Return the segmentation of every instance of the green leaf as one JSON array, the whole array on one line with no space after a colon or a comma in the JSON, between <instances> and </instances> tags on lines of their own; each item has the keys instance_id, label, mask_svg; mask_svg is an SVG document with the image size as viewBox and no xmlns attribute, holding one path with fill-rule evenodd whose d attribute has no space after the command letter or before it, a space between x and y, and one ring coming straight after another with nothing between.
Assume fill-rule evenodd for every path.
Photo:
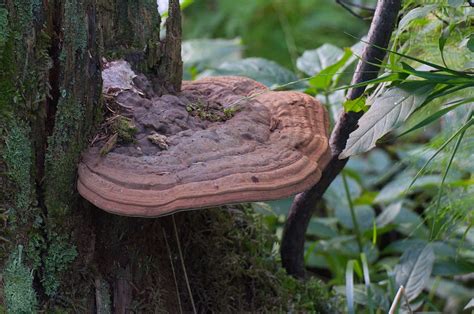
<instances>
[{"instance_id":1,"label":"green leaf","mask_svg":"<svg viewBox=\"0 0 474 314\"><path fill-rule=\"evenodd\" d=\"M335 63L343 56L344 52L343 50L333 45L329 44L324 44L316 49L312 50L308 50L304 52L302 56L297 59L297 68L301 71L308 75L313 76L329 66Z\"/></svg>"},{"instance_id":2,"label":"green leaf","mask_svg":"<svg viewBox=\"0 0 474 314\"><path fill-rule=\"evenodd\" d=\"M432 272L434 276L450 276L463 275L467 274L474 273L474 264L467 261L452 259L446 259L448 260L436 261Z\"/></svg>"},{"instance_id":3,"label":"green leaf","mask_svg":"<svg viewBox=\"0 0 474 314\"><path fill-rule=\"evenodd\" d=\"M439 6L435 4L431 5L427 5L413 9L406 14L399 22L398 31L401 32L407 28L411 22L417 19L425 17L427 17L425 16Z\"/></svg>"},{"instance_id":4,"label":"green leaf","mask_svg":"<svg viewBox=\"0 0 474 314\"><path fill-rule=\"evenodd\" d=\"M448 4L451 6L456 8L462 5L465 1L466 0L448 0Z\"/></svg>"},{"instance_id":5,"label":"green leaf","mask_svg":"<svg viewBox=\"0 0 474 314\"><path fill-rule=\"evenodd\" d=\"M366 112L368 109L369 108L365 105L366 99L366 97L362 96L352 100L346 100L343 105L345 112L358 112L362 111Z\"/></svg>"},{"instance_id":6,"label":"green leaf","mask_svg":"<svg viewBox=\"0 0 474 314\"><path fill-rule=\"evenodd\" d=\"M315 76L308 81L311 87L317 90L326 90L330 87L335 75L336 75L338 70L343 67L352 55L352 51L349 49L345 49L344 55L335 63L327 67L320 72Z\"/></svg>"},{"instance_id":7,"label":"green leaf","mask_svg":"<svg viewBox=\"0 0 474 314\"><path fill-rule=\"evenodd\" d=\"M474 298L472 298L469 302L463 309L464 310L474 309Z\"/></svg>"},{"instance_id":8,"label":"green leaf","mask_svg":"<svg viewBox=\"0 0 474 314\"><path fill-rule=\"evenodd\" d=\"M389 88L373 99L369 99L367 103L371 104L369 109L358 122L358 128L350 134L346 147L339 157L341 159L347 158L353 155L365 152L375 147L376 141L389 132L397 127L402 123L425 101L436 84L427 82L411 82L407 83L403 83L395 87Z\"/></svg>"},{"instance_id":9,"label":"green leaf","mask_svg":"<svg viewBox=\"0 0 474 314\"><path fill-rule=\"evenodd\" d=\"M294 73L272 61L260 58L247 58L241 60L230 62L226 62L214 69L203 72L199 77L218 76L232 75L249 77L269 87L277 87L299 80ZM296 84L291 86L294 88L302 88L301 84Z\"/></svg>"},{"instance_id":10,"label":"green leaf","mask_svg":"<svg viewBox=\"0 0 474 314\"><path fill-rule=\"evenodd\" d=\"M447 65L445 61L444 52L444 48L447 41L452 31L456 25L457 24L452 23L443 30L440 36L438 41L438 45L442 59L444 65L447 67Z\"/></svg>"},{"instance_id":11,"label":"green leaf","mask_svg":"<svg viewBox=\"0 0 474 314\"><path fill-rule=\"evenodd\" d=\"M430 277L435 259L433 248L429 245L418 245L408 248L401 257L399 263L395 268L395 278L397 286L398 287L402 285L405 287L405 294L408 300L411 301L415 299L422 291Z\"/></svg>"},{"instance_id":12,"label":"green leaf","mask_svg":"<svg viewBox=\"0 0 474 314\"><path fill-rule=\"evenodd\" d=\"M398 135L396 137L400 137L425 126L439 119L446 114L451 111L464 104L474 101L474 98L466 98L468 99L463 99L456 101L453 102L449 105L440 110L437 111L418 123L414 126Z\"/></svg>"},{"instance_id":13,"label":"green leaf","mask_svg":"<svg viewBox=\"0 0 474 314\"><path fill-rule=\"evenodd\" d=\"M362 232L369 230L371 230L373 226L373 222L375 218L375 212L372 207L365 205L360 206L355 206L354 209L356 216L357 223ZM349 207L338 207L335 211L335 215L338 219L341 225L348 229L354 229L354 226Z\"/></svg>"},{"instance_id":14,"label":"green leaf","mask_svg":"<svg viewBox=\"0 0 474 314\"><path fill-rule=\"evenodd\" d=\"M353 276L355 260L349 260L347 264L345 276L346 286L346 297L348 309L348 313L351 314L355 313L354 304L354 283Z\"/></svg>"},{"instance_id":15,"label":"green leaf","mask_svg":"<svg viewBox=\"0 0 474 314\"><path fill-rule=\"evenodd\" d=\"M398 202L390 205L386 208L385 208L381 214L377 217L376 222L377 227L381 228L395 222L396 217L398 216L402 208L402 202Z\"/></svg>"},{"instance_id":16,"label":"green leaf","mask_svg":"<svg viewBox=\"0 0 474 314\"><path fill-rule=\"evenodd\" d=\"M466 46L471 52L474 52L474 34L471 34Z\"/></svg>"},{"instance_id":17,"label":"green leaf","mask_svg":"<svg viewBox=\"0 0 474 314\"><path fill-rule=\"evenodd\" d=\"M225 61L235 61L241 59L242 48L240 39L227 40L223 39L193 39L182 42L182 58L185 69L196 68L198 72L200 72L207 68L216 67Z\"/></svg>"},{"instance_id":18,"label":"green leaf","mask_svg":"<svg viewBox=\"0 0 474 314\"><path fill-rule=\"evenodd\" d=\"M374 201L374 203L388 203L393 201L403 196L407 192L412 192L421 189L421 188L426 189L430 186L434 187L438 185L441 179L440 175L428 175L420 177L411 185L413 180L414 176L405 172L399 175L393 180L388 183L382 188L377 196ZM410 186L413 190L409 190Z\"/></svg>"}]
</instances>

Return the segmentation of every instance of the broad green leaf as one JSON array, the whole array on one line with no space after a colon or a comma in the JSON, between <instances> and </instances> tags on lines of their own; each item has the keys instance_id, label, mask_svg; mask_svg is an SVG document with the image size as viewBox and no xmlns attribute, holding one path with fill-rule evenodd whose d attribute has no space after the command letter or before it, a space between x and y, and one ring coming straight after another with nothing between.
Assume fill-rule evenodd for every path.
<instances>
[{"instance_id":1,"label":"broad green leaf","mask_svg":"<svg viewBox=\"0 0 474 314\"><path fill-rule=\"evenodd\" d=\"M215 68L202 73L199 77L218 76L232 75L249 77L269 87L276 87L299 80L294 73L272 61L260 58L247 58L241 60L230 62L226 62ZM292 88L302 88L301 84L294 86L293 84Z\"/></svg>"},{"instance_id":2,"label":"broad green leaf","mask_svg":"<svg viewBox=\"0 0 474 314\"><path fill-rule=\"evenodd\" d=\"M432 273L435 276L450 276L463 275L467 274L474 273L474 264L465 260L447 259L448 260L437 261L435 262Z\"/></svg>"},{"instance_id":3,"label":"broad green leaf","mask_svg":"<svg viewBox=\"0 0 474 314\"><path fill-rule=\"evenodd\" d=\"M309 223L307 230L307 234L315 236L319 238L325 239L329 239L338 236L337 230L333 227L323 220L316 218L312 218Z\"/></svg>"},{"instance_id":4,"label":"broad green leaf","mask_svg":"<svg viewBox=\"0 0 474 314\"><path fill-rule=\"evenodd\" d=\"M451 6L456 8L462 5L465 1L466 0L448 0L448 4Z\"/></svg>"},{"instance_id":5,"label":"broad green leaf","mask_svg":"<svg viewBox=\"0 0 474 314\"><path fill-rule=\"evenodd\" d=\"M435 294L439 297L445 299L452 298L460 300L472 298L474 294L474 289L465 287L460 283L453 280L445 279L441 278L440 280L432 278L428 280L427 286L432 287L436 287ZM435 280L439 282L435 286Z\"/></svg>"},{"instance_id":6,"label":"broad green leaf","mask_svg":"<svg viewBox=\"0 0 474 314\"><path fill-rule=\"evenodd\" d=\"M402 202L398 202L390 205L386 208L385 208L381 214L377 217L376 222L377 227L381 228L395 222L396 217L398 216L402 208Z\"/></svg>"},{"instance_id":7,"label":"broad green leaf","mask_svg":"<svg viewBox=\"0 0 474 314\"><path fill-rule=\"evenodd\" d=\"M329 44L324 44L316 49L312 50L308 50L304 52L302 56L297 59L297 68L301 71L308 75L313 76L329 66L335 63L343 56L344 52L343 50L333 45Z\"/></svg>"},{"instance_id":8,"label":"broad green leaf","mask_svg":"<svg viewBox=\"0 0 474 314\"><path fill-rule=\"evenodd\" d=\"M471 52L474 52L474 35L472 34L471 34L466 46Z\"/></svg>"},{"instance_id":9,"label":"broad green leaf","mask_svg":"<svg viewBox=\"0 0 474 314\"><path fill-rule=\"evenodd\" d=\"M434 4L432 5L426 5L413 9L406 14L399 22L398 31L401 32L413 21L416 19L426 17L426 15L435 9L438 5Z\"/></svg>"},{"instance_id":10,"label":"broad green leaf","mask_svg":"<svg viewBox=\"0 0 474 314\"><path fill-rule=\"evenodd\" d=\"M362 232L369 230L371 230L373 226L373 222L375 218L375 212L372 207L365 205L361 206L355 206L354 209L357 223ZM349 207L337 207L335 211L335 215L338 219L341 225L348 229L352 229L354 228L352 219Z\"/></svg>"},{"instance_id":11,"label":"broad green leaf","mask_svg":"<svg viewBox=\"0 0 474 314\"><path fill-rule=\"evenodd\" d=\"M389 88L373 99L369 99L370 108L362 117L358 123L359 128L350 134L346 147L339 157L341 159L347 158L353 155L365 152L375 147L376 141L389 132L397 127L407 119L428 97L435 84L423 82L411 82L409 83L403 83L395 87Z\"/></svg>"},{"instance_id":12,"label":"broad green leaf","mask_svg":"<svg viewBox=\"0 0 474 314\"><path fill-rule=\"evenodd\" d=\"M357 112L364 111L364 112L368 110L368 108L365 103L366 103L366 97L362 96L352 100L346 100L343 105L345 112Z\"/></svg>"},{"instance_id":13,"label":"broad green leaf","mask_svg":"<svg viewBox=\"0 0 474 314\"><path fill-rule=\"evenodd\" d=\"M331 184L324 195L324 198L329 207L335 210L339 209L343 210L349 208L349 206L345 192L342 177L340 174ZM352 178L348 176L347 181L350 193L352 199L356 199L358 197L362 194L362 189L358 182Z\"/></svg>"},{"instance_id":14,"label":"broad green leaf","mask_svg":"<svg viewBox=\"0 0 474 314\"><path fill-rule=\"evenodd\" d=\"M184 67L188 69L194 67L200 72L207 68L220 66L219 65L226 61L235 61L241 59L242 48L240 39L227 40L223 39L193 39L182 42L182 58Z\"/></svg>"},{"instance_id":15,"label":"broad green leaf","mask_svg":"<svg viewBox=\"0 0 474 314\"><path fill-rule=\"evenodd\" d=\"M388 183L382 188L377 196L374 201L374 203L388 203L396 200L400 198L406 192L410 192L418 190L422 188L425 189L431 186L434 187L438 185L442 178L438 175L429 175L423 176L418 178L413 185L411 190L407 191L414 177L411 175L404 172Z\"/></svg>"},{"instance_id":16,"label":"broad green leaf","mask_svg":"<svg viewBox=\"0 0 474 314\"><path fill-rule=\"evenodd\" d=\"M405 287L405 293L408 301L414 300L422 291L430 277L435 259L435 257L432 246L428 244L426 245L418 245L408 248L401 257L399 263L395 268L395 278L397 286L398 287L402 285Z\"/></svg>"},{"instance_id":17,"label":"broad green leaf","mask_svg":"<svg viewBox=\"0 0 474 314\"><path fill-rule=\"evenodd\" d=\"M349 49L345 49L344 55L335 63L325 68L315 76L309 80L309 85L310 83L311 88L318 90L326 90L330 87L333 80L339 69L343 67L352 55L352 51Z\"/></svg>"}]
</instances>

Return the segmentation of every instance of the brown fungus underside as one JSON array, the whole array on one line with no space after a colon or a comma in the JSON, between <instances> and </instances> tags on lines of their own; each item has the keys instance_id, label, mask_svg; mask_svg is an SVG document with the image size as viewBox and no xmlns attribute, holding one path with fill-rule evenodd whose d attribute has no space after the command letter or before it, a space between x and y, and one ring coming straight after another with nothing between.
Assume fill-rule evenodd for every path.
<instances>
[{"instance_id":1,"label":"brown fungus underside","mask_svg":"<svg viewBox=\"0 0 474 314\"><path fill-rule=\"evenodd\" d=\"M276 92L268 90L264 85L244 77L214 77L183 83L182 92L176 96L170 95L156 96L148 80L142 75L136 76L124 61L110 62L103 73L105 98L115 106L113 110L132 123L135 129L133 142L119 141L107 150L105 155L102 150L108 139L96 140L85 153L79 166L78 190L82 196L98 207L115 214L130 216L153 217L169 214L176 211L235 203L283 198L304 191L317 182L330 156L328 145L328 122L326 110L313 98L303 93L283 91Z\"/></svg>"}]
</instances>

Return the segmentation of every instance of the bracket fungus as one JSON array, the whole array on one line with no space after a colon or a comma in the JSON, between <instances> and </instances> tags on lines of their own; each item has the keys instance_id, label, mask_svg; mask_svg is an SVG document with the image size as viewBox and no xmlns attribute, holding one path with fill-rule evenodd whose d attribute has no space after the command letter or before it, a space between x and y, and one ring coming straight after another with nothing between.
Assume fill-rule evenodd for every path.
<instances>
[{"instance_id":1,"label":"bracket fungus","mask_svg":"<svg viewBox=\"0 0 474 314\"><path fill-rule=\"evenodd\" d=\"M243 202L278 199L290 196L308 189L320 179L321 173L330 158L328 139L328 118L325 109L312 97L299 92L285 91L271 91L258 82L242 77L213 77L190 82L183 82L182 92L176 96L170 95L156 96L148 80L142 75L135 75L125 61L109 62L103 72L104 84L104 97L113 107L112 112L118 113L134 124L134 141L120 141L115 133L103 136L94 142L83 155L79 165L78 190L83 197L105 211L126 216L155 217L182 210L216 206ZM108 148L104 154L103 147L115 136L114 146Z\"/></svg>"}]
</instances>

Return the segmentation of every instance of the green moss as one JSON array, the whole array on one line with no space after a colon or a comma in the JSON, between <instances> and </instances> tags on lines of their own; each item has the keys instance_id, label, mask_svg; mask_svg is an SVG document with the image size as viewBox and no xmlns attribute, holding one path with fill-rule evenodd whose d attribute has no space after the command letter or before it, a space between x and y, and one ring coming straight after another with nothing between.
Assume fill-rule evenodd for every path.
<instances>
[{"instance_id":1,"label":"green moss","mask_svg":"<svg viewBox=\"0 0 474 314\"><path fill-rule=\"evenodd\" d=\"M134 137L138 130L137 129L131 120L127 118L122 116L118 116L115 120L112 125L112 128L113 132L117 133L119 138L121 141L129 143L134 141Z\"/></svg>"},{"instance_id":2,"label":"green moss","mask_svg":"<svg viewBox=\"0 0 474 314\"><path fill-rule=\"evenodd\" d=\"M18 248L18 252L14 252L10 257L9 261L8 261L4 271L4 291L7 309L7 313L24 314L22 313L28 314L35 313L37 306L36 294L32 286L33 282L33 278L32 271L25 266L22 262L22 248L21 244Z\"/></svg>"},{"instance_id":3,"label":"green moss","mask_svg":"<svg viewBox=\"0 0 474 314\"><path fill-rule=\"evenodd\" d=\"M5 143L5 149L3 157L7 165L9 178L14 181L18 188L16 195L16 206L18 210L27 210L30 204L33 196L33 188L30 175L30 170L32 166L33 154L29 138L30 134L29 126L21 122L12 122Z\"/></svg>"},{"instance_id":4,"label":"green moss","mask_svg":"<svg viewBox=\"0 0 474 314\"><path fill-rule=\"evenodd\" d=\"M15 0L14 2L16 17L15 21L15 25L17 25L17 29L20 31L19 35L21 36L27 33L31 33L31 29L33 24L33 12L35 0Z\"/></svg>"},{"instance_id":5,"label":"green moss","mask_svg":"<svg viewBox=\"0 0 474 314\"><path fill-rule=\"evenodd\" d=\"M0 5L0 55L2 54L4 45L5 45L7 39L8 33L8 12L5 8Z\"/></svg>"},{"instance_id":6,"label":"green moss","mask_svg":"<svg viewBox=\"0 0 474 314\"><path fill-rule=\"evenodd\" d=\"M68 211L74 197L77 162L78 162L82 146L81 129L83 121L84 113L82 104L77 102L64 91L58 105L54 130L53 134L48 140L48 150L46 156L46 204L48 208L48 216L53 217L63 217Z\"/></svg>"},{"instance_id":7,"label":"green moss","mask_svg":"<svg viewBox=\"0 0 474 314\"><path fill-rule=\"evenodd\" d=\"M280 263L273 246L277 238L269 231L262 216L247 209L234 209L232 214L222 209L191 212L182 215L184 221L181 225L190 227L185 232L179 226L181 243L187 243L183 250L184 260L193 260L186 266L196 304L201 304L199 311L228 312L294 312L335 313L339 311L337 302L329 293L326 286L320 280L312 279L306 282L299 281L290 276L281 268Z\"/></svg>"},{"instance_id":8,"label":"green moss","mask_svg":"<svg viewBox=\"0 0 474 314\"><path fill-rule=\"evenodd\" d=\"M49 235L49 245L46 256L44 259L44 277L42 278L42 282L45 292L49 296L53 296L57 293L60 286L61 277L77 256L77 252L75 246L70 245L67 237L54 232Z\"/></svg>"},{"instance_id":9,"label":"green moss","mask_svg":"<svg viewBox=\"0 0 474 314\"><path fill-rule=\"evenodd\" d=\"M82 1L73 0L65 1L64 16L64 27L65 45L64 45L66 49L72 49L72 53L71 58L77 54L81 57L87 46L87 40L88 38L86 17L81 13L85 11L83 7Z\"/></svg>"}]
</instances>

